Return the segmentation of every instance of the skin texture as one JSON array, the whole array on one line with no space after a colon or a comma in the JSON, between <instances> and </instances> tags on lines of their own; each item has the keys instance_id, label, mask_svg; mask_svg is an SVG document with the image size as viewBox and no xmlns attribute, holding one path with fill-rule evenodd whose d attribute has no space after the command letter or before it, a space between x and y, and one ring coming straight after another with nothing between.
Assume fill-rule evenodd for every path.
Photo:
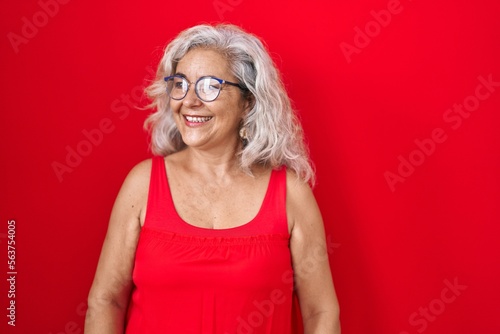
<instances>
[{"instance_id":1,"label":"skin texture","mask_svg":"<svg viewBox=\"0 0 500 334\"><path fill-rule=\"evenodd\" d=\"M170 102L175 121L187 148L165 158L169 182L175 207L180 217L190 224L204 228L221 229L234 227L245 224L257 215L268 185L271 170L260 166L253 167L253 177L246 174L239 169L236 156L241 144L238 134L238 127L243 116L248 110L250 103L243 98L239 88L225 84L219 96L214 102L203 102L198 99L192 84L184 100ZM115 202L92 287L89 294L85 330L86 334L107 333L124 333L124 321L132 286L132 274L134 257L141 227L144 223L151 166L151 160L146 160L135 166L126 178ZM311 189L292 172L287 173L287 217L291 236L290 243L297 293L299 298L306 334L340 334L339 309L330 272L322 218ZM192 83L202 76L211 75L233 82L237 81L230 71L227 61L214 50L194 49L187 53L178 64L176 73L182 73ZM185 116L213 117L203 124L188 122Z\"/></svg>"}]
</instances>

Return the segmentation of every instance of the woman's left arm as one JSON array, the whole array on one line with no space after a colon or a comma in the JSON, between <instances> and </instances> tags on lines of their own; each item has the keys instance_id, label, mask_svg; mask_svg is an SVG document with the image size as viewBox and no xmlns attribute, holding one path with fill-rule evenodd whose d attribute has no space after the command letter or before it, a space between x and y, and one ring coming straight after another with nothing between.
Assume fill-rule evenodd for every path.
<instances>
[{"instance_id":1,"label":"woman's left arm","mask_svg":"<svg viewBox=\"0 0 500 334\"><path fill-rule=\"evenodd\" d=\"M323 222L319 208L309 185L299 180L294 173L289 172L287 176L287 214L291 229L291 236L290 243L296 290L300 305L304 327L305 334L340 334L339 307L333 283L329 264L327 247Z\"/></svg>"}]
</instances>

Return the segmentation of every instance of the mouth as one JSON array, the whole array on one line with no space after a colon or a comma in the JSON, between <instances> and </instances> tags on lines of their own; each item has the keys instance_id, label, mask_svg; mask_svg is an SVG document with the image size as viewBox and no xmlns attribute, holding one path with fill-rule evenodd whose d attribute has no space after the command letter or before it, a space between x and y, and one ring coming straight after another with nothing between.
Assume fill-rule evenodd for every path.
<instances>
[{"instance_id":1,"label":"mouth","mask_svg":"<svg viewBox=\"0 0 500 334\"><path fill-rule=\"evenodd\" d=\"M209 121L214 117L210 116L204 116L206 117L194 116L184 115L184 118L188 121L186 122L200 124L205 123Z\"/></svg>"}]
</instances>

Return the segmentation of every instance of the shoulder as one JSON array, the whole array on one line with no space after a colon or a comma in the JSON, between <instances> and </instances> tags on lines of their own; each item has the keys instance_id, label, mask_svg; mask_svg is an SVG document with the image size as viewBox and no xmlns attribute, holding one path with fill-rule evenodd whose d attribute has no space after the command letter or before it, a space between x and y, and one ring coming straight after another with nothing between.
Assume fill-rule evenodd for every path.
<instances>
[{"instance_id":1,"label":"shoulder","mask_svg":"<svg viewBox=\"0 0 500 334\"><path fill-rule=\"evenodd\" d=\"M150 176L151 176L152 159L147 159L142 161L137 164L130 170L123 183L123 187L127 189L134 190L139 190L145 187L148 188Z\"/></svg>"},{"instance_id":2,"label":"shoulder","mask_svg":"<svg viewBox=\"0 0 500 334\"><path fill-rule=\"evenodd\" d=\"M134 166L131 169L127 177L128 178L136 179L139 178L149 177L151 173L151 170L153 158L149 158L142 161L138 163Z\"/></svg>"},{"instance_id":3,"label":"shoulder","mask_svg":"<svg viewBox=\"0 0 500 334\"><path fill-rule=\"evenodd\" d=\"M298 202L299 204L303 200L314 198L312 190L309 184L302 179L293 171L287 169L286 173L287 195L287 199L289 199L294 203Z\"/></svg>"},{"instance_id":4,"label":"shoulder","mask_svg":"<svg viewBox=\"0 0 500 334\"><path fill-rule=\"evenodd\" d=\"M316 221L321 221L321 217L317 203L310 185L302 179L294 172L290 170L287 170L287 187L286 195L287 197L286 203L287 209L287 215L292 231L298 224L309 223Z\"/></svg>"},{"instance_id":5,"label":"shoulder","mask_svg":"<svg viewBox=\"0 0 500 334\"><path fill-rule=\"evenodd\" d=\"M150 179L151 175L152 159L147 159L140 162L131 169L123 182L115 203L116 209L122 211L128 212L131 215L140 218L142 224L145 215Z\"/></svg>"}]
</instances>

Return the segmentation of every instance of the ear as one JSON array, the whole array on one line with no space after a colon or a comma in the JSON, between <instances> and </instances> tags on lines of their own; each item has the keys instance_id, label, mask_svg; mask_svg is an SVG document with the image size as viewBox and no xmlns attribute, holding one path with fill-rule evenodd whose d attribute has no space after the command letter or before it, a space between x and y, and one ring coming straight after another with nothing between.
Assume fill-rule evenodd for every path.
<instances>
[{"instance_id":1,"label":"ear","mask_svg":"<svg viewBox=\"0 0 500 334\"><path fill-rule=\"evenodd\" d=\"M243 115L246 116L255 105L255 99L254 95L249 92L244 98L244 110Z\"/></svg>"}]
</instances>

